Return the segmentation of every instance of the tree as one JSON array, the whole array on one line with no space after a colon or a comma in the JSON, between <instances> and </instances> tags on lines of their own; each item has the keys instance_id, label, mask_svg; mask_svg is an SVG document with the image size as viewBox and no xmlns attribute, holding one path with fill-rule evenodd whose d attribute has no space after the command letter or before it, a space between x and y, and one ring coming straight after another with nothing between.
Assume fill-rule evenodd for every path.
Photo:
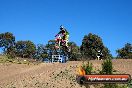
<instances>
[{"instance_id":1,"label":"tree","mask_svg":"<svg viewBox=\"0 0 132 88\"><path fill-rule=\"evenodd\" d=\"M46 48L47 48L48 58L50 61L52 57L52 55L57 54L57 50L55 48L55 40L49 40L47 45L46 43L45 49Z\"/></svg>"},{"instance_id":2,"label":"tree","mask_svg":"<svg viewBox=\"0 0 132 88\"><path fill-rule=\"evenodd\" d=\"M77 46L75 42L70 42L68 43L70 51L69 54L69 60L70 60L74 61L75 59L75 61L78 60L80 49L79 51L79 46Z\"/></svg>"},{"instance_id":3,"label":"tree","mask_svg":"<svg viewBox=\"0 0 132 88\"><path fill-rule=\"evenodd\" d=\"M57 52L55 46L55 40L50 40L49 39L48 44L47 43L45 47L49 50L48 52L52 54L56 54Z\"/></svg>"},{"instance_id":4,"label":"tree","mask_svg":"<svg viewBox=\"0 0 132 88\"><path fill-rule=\"evenodd\" d=\"M100 58L102 59L111 58L112 56L110 53L110 52L107 47L105 47L103 43L101 38L97 35L90 33L87 35L85 35L82 41L82 44L80 48L82 54L84 58L96 59L99 51Z\"/></svg>"},{"instance_id":5,"label":"tree","mask_svg":"<svg viewBox=\"0 0 132 88\"><path fill-rule=\"evenodd\" d=\"M15 57L15 37L12 33L8 32L4 33L1 33L0 36L0 48L3 48L5 54L6 54L12 57Z\"/></svg>"},{"instance_id":6,"label":"tree","mask_svg":"<svg viewBox=\"0 0 132 88\"><path fill-rule=\"evenodd\" d=\"M115 51L118 53L117 58L122 58L127 59L131 58L132 60L132 44L128 43L126 43L124 47Z\"/></svg>"},{"instance_id":7,"label":"tree","mask_svg":"<svg viewBox=\"0 0 132 88\"><path fill-rule=\"evenodd\" d=\"M113 74L113 69L112 60L111 59L107 59L103 61L102 66L102 71L99 73L104 74Z\"/></svg>"},{"instance_id":8,"label":"tree","mask_svg":"<svg viewBox=\"0 0 132 88\"><path fill-rule=\"evenodd\" d=\"M32 58L35 53L36 49L36 47L34 43L30 41L17 41L16 46L16 55L23 58Z\"/></svg>"},{"instance_id":9,"label":"tree","mask_svg":"<svg viewBox=\"0 0 132 88\"><path fill-rule=\"evenodd\" d=\"M38 44L36 50L35 58L39 59L40 60L45 59L43 58L48 58L48 52L46 51L48 51L46 47L42 44Z\"/></svg>"},{"instance_id":10,"label":"tree","mask_svg":"<svg viewBox=\"0 0 132 88\"><path fill-rule=\"evenodd\" d=\"M65 50L68 49L62 46L60 46L60 49L55 48L55 40L49 40L47 45L46 46L49 57L49 59L53 56L51 55L58 54L65 55L69 55L69 60L77 60L79 51L79 47L77 46L75 42L69 42L68 45L69 47L68 48L70 49L70 53L69 50Z\"/></svg>"},{"instance_id":11,"label":"tree","mask_svg":"<svg viewBox=\"0 0 132 88\"><path fill-rule=\"evenodd\" d=\"M100 74L109 74L109 75L113 74L113 67L112 60L111 59L107 59L103 61L102 66L102 71L101 69ZM101 87L103 88L123 88L125 87L120 87L116 84L114 84L108 83L110 84L103 84L105 85Z\"/></svg>"}]
</instances>

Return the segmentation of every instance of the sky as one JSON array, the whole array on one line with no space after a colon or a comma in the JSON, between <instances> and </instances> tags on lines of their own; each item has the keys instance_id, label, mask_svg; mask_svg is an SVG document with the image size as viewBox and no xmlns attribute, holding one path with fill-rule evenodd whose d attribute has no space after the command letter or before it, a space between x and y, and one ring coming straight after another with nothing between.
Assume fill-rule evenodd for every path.
<instances>
[{"instance_id":1,"label":"sky","mask_svg":"<svg viewBox=\"0 0 132 88\"><path fill-rule=\"evenodd\" d=\"M70 35L70 41L74 41L79 47L82 43L83 36L91 33L95 34L101 37L105 46L108 47L111 52L112 56L116 56L116 50L122 48L127 42L132 43L132 0L0 0L0 33L9 32L13 33L16 37L16 41L23 40L30 40L34 42L36 44L47 44L48 40L54 39L56 37L54 37L59 31L59 29L60 25L64 25L65 28L69 31Z\"/></svg>"}]
</instances>

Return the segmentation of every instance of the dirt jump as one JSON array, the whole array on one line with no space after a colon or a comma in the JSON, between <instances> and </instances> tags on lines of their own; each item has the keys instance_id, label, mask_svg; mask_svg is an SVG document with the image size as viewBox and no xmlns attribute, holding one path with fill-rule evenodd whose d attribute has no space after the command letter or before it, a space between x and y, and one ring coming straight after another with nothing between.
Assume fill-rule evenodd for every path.
<instances>
[{"instance_id":1,"label":"dirt jump","mask_svg":"<svg viewBox=\"0 0 132 88\"><path fill-rule=\"evenodd\" d=\"M6 63L1 63L0 66L0 88L85 88L85 86L80 86L76 81L76 74L78 74L78 68L82 63L82 61L70 61L66 63L41 63L37 65L18 64ZM119 59L117 60L112 60L114 68L118 73L123 73L132 75L132 68L131 70L132 64L132 60L128 59L128 60ZM102 61L96 60L92 60L90 61L94 66L95 70L101 68L101 65ZM91 86L91 88L95 88L93 87Z\"/></svg>"}]
</instances>

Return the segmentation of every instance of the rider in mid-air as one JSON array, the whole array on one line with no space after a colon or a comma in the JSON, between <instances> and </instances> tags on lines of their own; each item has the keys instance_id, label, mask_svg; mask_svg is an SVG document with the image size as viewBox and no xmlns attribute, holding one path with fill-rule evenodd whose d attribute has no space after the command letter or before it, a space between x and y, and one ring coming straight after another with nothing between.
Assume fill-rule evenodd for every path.
<instances>
[{"instance_id":1,"label":"rider in mid-air","mask_svg":"<svg viewBox=\"0 0 132 88\"><path fill-rule=\"evenodd\" d=\"M68 44L67 44L68 43L69 34L67 30L62 25L60 26L60 32L55 37L57 37L58 35L59 37L56 39L57 40L59 39L60 40L60 45L62 45L68 47ZM61 36L61 39L60 39L60 36ZM58 44L58 41L57 41ZM61 35L59 36L59 35Z\"/></svg>"}]
</instances>

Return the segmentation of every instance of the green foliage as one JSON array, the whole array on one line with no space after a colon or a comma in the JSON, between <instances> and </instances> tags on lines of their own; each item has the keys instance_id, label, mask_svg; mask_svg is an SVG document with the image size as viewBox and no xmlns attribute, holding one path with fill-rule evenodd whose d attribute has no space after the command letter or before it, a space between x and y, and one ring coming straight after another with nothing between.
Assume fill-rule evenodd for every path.
<instances>
[{"instance_id":1,"label":"green foliage","mask_svg":"<svg viewBox=\"0 0 132 88\"><path fill-rule=\"evenodd\" d=\"M68 49L64 47L60 47L61 54L60 52L60 54L68 55L67 54L69 55L69 60L74 61L76 61L78 57L79 49L79 48L76 44L75 42L69 42L68 45L70 47L68 47L70 50L70 52L68 52ZM49 56L50 59L51 55L56 54L58 54L57 50L58 51L55 47L55 41L53 40L49 40L47 45L46 46L47 50L48 48L49 54L48 52Z\"/></svg>"},{"instance_id":2,"label":"green foliage","mask_svg":"<svg viewBox=\"0 0 132 88\"><path fill-rule=\"evenodd\" d=\"M53 54L57 54L57 50L55 48L55 40L50 40L49 39L48 44L46 44L45 48L47 48L48 52L47 51L48 55L48 59L51 60Z\"/></svg>"},{"instance_id":3,"label":"green foliage","mask_svg":"<svg viewBox=\"0 0 132 88\"><path fill-rule=\"evenodd\" d=\"M0 63L4 63L7 62L8 58L5 56L0 56Z\"/></svg>"},{"instance_id":4,"label":"green foliage","mask_svg":"<svg viewBox=\"0 0 132 88\"><path fill-rule=\"evenodd\" d=\"M10 58L14 58L15 56L15 37L12 33L8 32L4 33L1 33L0 36L0 48L3 48L5 55L6 53L9 57Z\"/></svg>"},{"instance_id":5,"label":"green foliage","mask_svg":"<svg viewBox=\"0 0 132 88\"><path fill-rule=\"evenodd\" d=\"M42 60L44 58L48 58L47 48L42 44L38 44L37 46L36 53L34 57L40 60Z\"/></svg>"},{"instance_id":6,"label":"green foliage","mask_svg":"<svg viewBox=\"0 0 132 88\"><path fill-rule=\"evenodd\" d=\"M110 58L113 56L110 54L110 50L109 52L108 48L105 47L103 43L101 38L97 35L90 33L87 35L85 35L82 41L82 44L80 48L82 54L85 58L96 59L98 54L98 51L100 51L100 58L103 59Z\"/></svg>"},{"instance_id":7,"label":"green foliage","mask_svg":"<svg viewBox=\"0 0 132 88\"><path fill-rule=\"evenodd\" d=\"M107 59L103 61L102 66L102 71L99 73L104 74L112 74L113 72L113 68L111 59Z\"/></svg>"},{"instance_id":8,"label":"green foliage","mask_svg":"<svg viewBox=\"0 0 132 88\"><path fill-rule=\"evenodd\" d=\"M132 44L129 43L125 44L126 45L122 48L117 50L116 52L118 53L117 58L130 59L132 59Z\"/></svg>"},{"instance_id":9,"label":"green foliage","mask_svg":"<svg viewBox=\"0 0 132 88\"><path fill-rule=\"evenodd\" d=\"M47 45L46 43L46 48L48 49L51 54L56 54L57 52L55 48L55 40L49 40Z\"/></svg>"},{"instance_id":10,"label":"green foliage","mask_svg":"<svg viewBox=\"0 0 132 88\"><path fill-rule=\"evenodd\" d=\"M82 66L86 73L86 75L91 74L92 74L93 67L92 62L91 64L88 60L87 64L83 64L83 66Z\"/></svg>"},{"instance_id":11,"label":"green foliage","mask_svg":"<svg viewBox=\"0 0 132 88\"><path fill-rule=\"evenodd\" d=\"M102 71L100 71L100 74L113 74L113 68L111 59L107 59L103 61L102 66ZM104 86L100 88L127 88L127 85L123 85L113 84L104 84Z\"/></svg>"},{"instance_id":12,"label":"green foliage","mask_svg":"<svg viewBox=\"0 0 132 88\"><path fill-rule=\"evenodd\" d=\"M77 61L79 56L79 51L80 53L79 48L76 44L75 42L70 42L68 43L70 51L69 54L69 60L73 61Z\"/></svg>"},{"instance_id":13,"label":"green foliage","mask_svg":"<svg viewBox=\"0 0 132 88\"><path fill-rule=\"evenodd\" d=\"M15 36L13 36L13 34L9 32L5 32L7 33L1 33L0 36L0 47L4 47L5 49L9 48L9 47L14 45L15 41Z\"/></svg>"},{"instance_id":14,"label":"green foliage","mask_svg":"<svg viewBox=\"0 0 132 88\"><path fill-rule=\"evenodd\" d=\"M16 57L15 50L15 46L12 46L8 48L6 53L8 58L11 59L11 58L15 58Z\"/></svg>"},{"instance_id":15,"label":"green foliage","mask_svg":"<svg viewBox=\"0 0 132 88\"><path fill-rule=\"evenodd\" d=\"M16 55L23 58L32 58L35 53L36 49L36 47L34 43L30 41L17 41L16 46Z\"/></svg>"},{"instance_id":16,"label":"green foliage","mask_svg":"<svg viewBox=\"0 0 132 88\"><path fill-rule=\"evenodd\" d=\"M12 62L16 59L12 58L8 58L10 57L7 55L5 56L0 56L0 63L14 63Z\"/></svg>"}]
</instances>

